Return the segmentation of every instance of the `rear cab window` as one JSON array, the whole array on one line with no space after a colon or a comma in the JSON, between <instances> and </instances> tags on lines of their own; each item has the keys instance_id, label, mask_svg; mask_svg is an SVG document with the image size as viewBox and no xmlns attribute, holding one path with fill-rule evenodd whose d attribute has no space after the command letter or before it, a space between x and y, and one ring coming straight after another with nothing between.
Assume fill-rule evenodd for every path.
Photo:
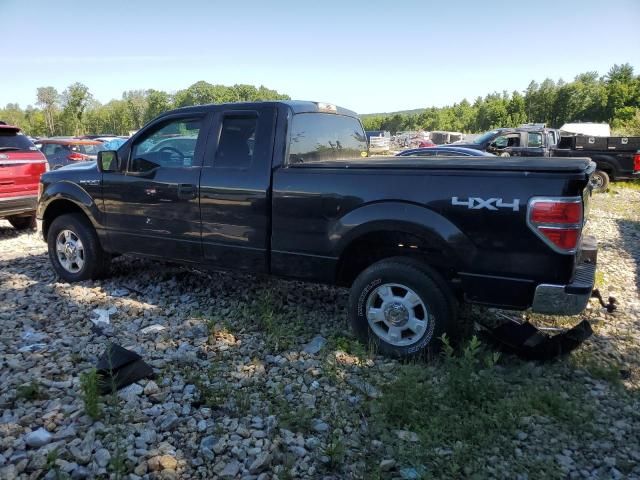
<instances>
[{"instance_id":1,"label":"rear cab window","mask_svg":"<svg viewBox=\"0 0 640 480\"><path fill-rule=\"evenodd\" d=\"M368 149L366 135L358 118L344 115L328 113L300 113L293 116L291 123L291 130L288 161L289 165L311 164L320 162L342 160L360 160L367 155Z\"/></svg>"}]
</instances>

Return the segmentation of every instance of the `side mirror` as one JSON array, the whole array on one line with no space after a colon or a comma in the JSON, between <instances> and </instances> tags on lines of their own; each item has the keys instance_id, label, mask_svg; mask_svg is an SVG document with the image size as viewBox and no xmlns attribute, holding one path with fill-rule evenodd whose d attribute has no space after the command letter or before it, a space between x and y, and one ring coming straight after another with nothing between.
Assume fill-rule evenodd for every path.
<instances>
[{"instance_id":1,"label":"side mirror","mask_svg":"<svg viewBox=\"0 0 640 480\"><path fill-rule=\"evenodd\" d=\"M119 161L117 151L113 150L106 150L98 152L97 161L97 165L100 172L114 172L119 170Z\"/></svg>"}]
</instances>

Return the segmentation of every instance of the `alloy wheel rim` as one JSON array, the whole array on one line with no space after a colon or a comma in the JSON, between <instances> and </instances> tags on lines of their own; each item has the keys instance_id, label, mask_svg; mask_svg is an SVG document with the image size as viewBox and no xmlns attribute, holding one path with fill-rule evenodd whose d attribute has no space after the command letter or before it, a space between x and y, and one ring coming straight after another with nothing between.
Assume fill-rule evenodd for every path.
<instances>
[{"instance_id":1,"label":"alloy wheel rim","mask_svg":"<svg viewBox=\"0 0 640 480\"><path fill-rule=\"evenodd\" d=\"M70 230L61 230L56 237L56 253L60 264L68 273L77 273L82 270L85 263L85 253L83 243L76 234Z\"/></svg>"},{"instance_id":2,"label":"alloy wheel rim","mask_svg":"<svg viewBox=\"0 0 640 480\"><path fill-rule=\"evenodd\" d=\"M402 347L409 346L419 341L427 329L429 322L429 313L423 301L415 291L405 285L394 283L387 283L379 286L370 294L367 300L366 310L367 320L372 331L382 340L392 345Z\"/></svg>"}]
</instances>

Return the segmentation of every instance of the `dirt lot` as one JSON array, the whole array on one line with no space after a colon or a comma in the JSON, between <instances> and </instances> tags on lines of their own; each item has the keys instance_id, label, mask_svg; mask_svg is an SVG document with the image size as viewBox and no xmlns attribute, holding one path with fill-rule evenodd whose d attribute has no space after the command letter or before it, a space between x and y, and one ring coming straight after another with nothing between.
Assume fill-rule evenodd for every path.
<instances>
[{"instance_id":1,"label":"dirt lot","mask_svg":"<svg viewBox=\"0 0 640 480\"><path fill-rule=\"evenodd\" d=\"M472 340L432 363L401 364L378 356L349 336L345 314L346 292L325 287L227 274L194 272L178 267L123 257L116 260L110 280L69 285L58 283L49 266L45 246L37 234L19 234L2 221L0 227L0 478L240 478L245 479L336 478L519 478L640 478L640 190L619 184L609 193L595 196L588 228L600 241L598 284L604 294L618 297L619 311L608 315L593 301L584 315L593 321L595 335L569 357L544 365L501 355ZM103 397L95 395L92 368L109 341L134 349L155 368L156 378ZM93 310L113 308L109 326L92 330ZM495 312L475 308L465 313L466 320L495 318ZM538 323L575 324L579 319L531 318ZM162 325L162 331L144 333L144 327Z\"/></svg>"}]
</instances>

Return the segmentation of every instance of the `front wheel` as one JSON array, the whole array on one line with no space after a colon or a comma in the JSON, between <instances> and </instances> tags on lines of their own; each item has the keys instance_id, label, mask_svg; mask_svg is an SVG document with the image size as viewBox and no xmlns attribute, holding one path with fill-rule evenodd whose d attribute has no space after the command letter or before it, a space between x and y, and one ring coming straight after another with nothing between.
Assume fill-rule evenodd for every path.
<instances>
[{"instance_id":1,"label":"front wheel","mask_svg":"<svg viewBox=\"0 0 640 480\"><path fill-rule=\"evenodd\" d=\"M438 337L442 335L453 320L455 309L453 298L446 289L446 285L437 273L422 264L401 258L392 258L377 262L361 273L355 281L351 289L349 304L349 314L352 327L359 339L366 344L372 344L383 354L403 358L418 356L433 352L439 347Z\"/></svg>"},{"instance_id":2,"label":"front wheel","mask_svg":"<svg viewBox=\"0 0 640 480\"><path fill-rule=\"evenodd\" d=\"M35 215L30 215L28 216L12 216L7 219L12 226L17 230L37 230L37 224Z\"/></svg>"},{"instance_id":3,"label":"front wheel","mask_svg":"<svg viewBox=\"0 0 640 480\"><path fill-rule=\"evenodd\" d=\"M102 277L108 271L109 256L103 251L94 228L83 215L74 213L62 215L54 219L50 227L47 235L48 251L51 263L59 277L68 282L74 282Z\"/></svg>"},{"instance_id":4,"label":"front wheel","mask_svg":"<svg viewBox=\"0 0 640 480\"><path fill-rule=\"evenodd\" d=\"M605 172L600 170L596 170L591 176L589 182L594 192L605 192L608 188L610 181L609 175Z\"/></svg>"}]
</instances>

